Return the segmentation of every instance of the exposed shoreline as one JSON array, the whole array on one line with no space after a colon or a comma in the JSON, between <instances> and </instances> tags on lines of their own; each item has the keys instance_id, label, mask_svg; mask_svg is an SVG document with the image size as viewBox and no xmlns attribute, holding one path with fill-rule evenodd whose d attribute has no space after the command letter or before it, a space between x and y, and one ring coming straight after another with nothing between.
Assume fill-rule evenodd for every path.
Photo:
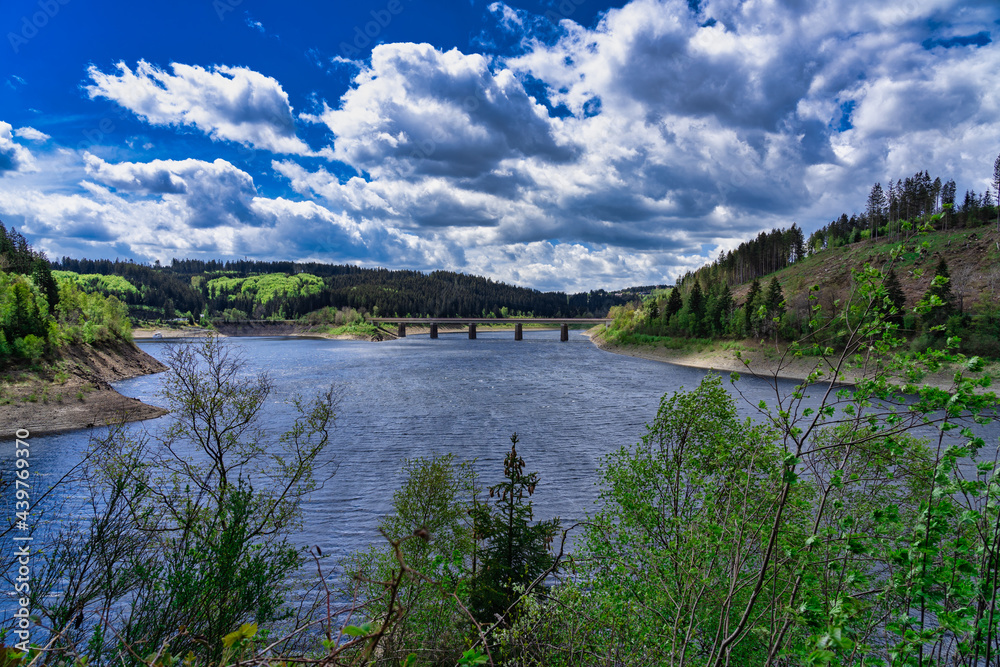
<instances>
[{"instance_id":1,"label":"exposed shoreline","mask_svg":"<svg viewBox=\"0 0 1000 667\"><path fill-rule=\"evenodd\" d=\"M169 339L182 338L199 338L206 337L210 335L223 335L210 329L196 328L184 328L180 329L166 328L153 328L145 327L133 329L132 334L133 340Z\"/></svg>"},{"instance_id":2,"label":"exposed shoreline","mask_svg":"<svg viewBox=\"0 0 1000 667\"><path fill-rule=\"evenodd\" d=\"M697 352L644 345L618 345L606 341L591 331L586 334L597 348L607 352L682 366L729 373L736 372L765 378L801 381L805 379L815 366L816 360L767 358L759 351L755 354L743 354L743 358L750 363L749 367L735 356L735 351L716 350ZM843 383L849 384L856 378L844 375Z\"/></svg>"},{"instance_id":3,"label":"exposed shoreline","mask_svg":"<svg viewBox=\"0 0 1000 667\"><path fill-rule=\"evenodd\" d=\"M155 418L166 414L167 410L122 395L111 386L112 382L165 371L167 367L130 342L120 341L112 344L74 346L62 350L53 367L43 371L11 371L2 378L3 405L0 405L0 431L11 434L18 429L26 429L33 435L43 435Z\"/></svg>"},{"instance_id":4,"label":"exposed shoreline","mask_svg":"<svg viewBox=\"0 0 1000 667\"><path fill-rule=\"evenodd\" d=\"M591 329L586 334L598 348L607 352L689 367L728 373L735 372L773 380L804 381L820 361L817 357L782 358L776 350L759 346L755 349L741 351L742 358L749 362L749 367L736 357L733 351L714 349L700 352L677 350L649 345L616 345L599 338L597 330ZM925 385L948 391L953 388L956 368L943 368L936 372L927 374L917 385ZM837 384L854 385L858 379L858 374L847 368ZM1000 362L991 362L983 373L995 378L1000 376ZM826 375L818 382L828 382L830 376Z\"/></svg>"}]
</instances>

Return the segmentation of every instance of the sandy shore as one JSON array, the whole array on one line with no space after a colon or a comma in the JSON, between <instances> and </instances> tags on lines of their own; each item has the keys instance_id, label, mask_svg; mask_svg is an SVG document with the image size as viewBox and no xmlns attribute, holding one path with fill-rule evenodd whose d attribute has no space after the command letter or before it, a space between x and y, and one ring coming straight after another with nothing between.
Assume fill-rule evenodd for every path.
<instances>
[{"instance_id":1,"label":"sandy shore","mask_svg":"<svg viewBox=\"0 0 1000 667\"><path fill-rule=\"evenodd\" d=\"M167 328L141 328L133 329L132 334L134 340L141 340L159 338L167 339L180 338L202 338L211 335L222 335L212 330L194 327L177 329Z\"/></svg>"},{"instance_id":2,"label":"sandy shore","mask_svg":"<svg viewBox=\"0 0 1000 667\"><path fill-rule=\"evenodd\" d=\"M120 342L114 344L98 346L79 346L63 350L61 358L51 368L41 371L12 370L0 378L0 433L12 433L18 429L27 429L33 436L103 426L113 423L137 421L162 416L167 410L119 394L109 383L166 370L166 366L130 343Z\"/></svg>"},{"instance_id":3,"label":"sandy shore","mask_svg":"<svg viewBox=\"0 0 1000 667\"><path fill-rule=\"evenodd\" d=\"M717 371L724 373L737 372L743 375L749 374L768 379L804 380L822 361L816 357L782 357L781 352L773 347L742 343L745 348L740 352L742 360L737 358L734 351L715 349L698 352L648 345L617 345L609 343L596 335L600 330L593 329L586 333L597 347L608 352L685 366ZM953 381L956 368L944 368L939 371L927 374L918 384L949 390L953 387ZM847 384L854 384L858 378L857 370L845 369L838 381ZM984 373L995 378L1000 376L1000 363L994 362L986 366ZM834 371L827 366L822 381L828 381ZM995 384L990 390L998 391Z\"/></svg>"}]
</instances>

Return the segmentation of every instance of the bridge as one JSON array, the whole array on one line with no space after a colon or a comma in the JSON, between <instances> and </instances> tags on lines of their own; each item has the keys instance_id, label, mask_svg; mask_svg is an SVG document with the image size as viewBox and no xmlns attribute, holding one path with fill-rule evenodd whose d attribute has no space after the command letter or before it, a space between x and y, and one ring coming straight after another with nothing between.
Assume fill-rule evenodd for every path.
<instances>
[{"instance_id":1,"label":"bridge","mask_svg":"<svg viewBox=\"0 0 1000 667\"><path fill-rule=\"evenodd\" d=\"M523 339L523 324L560 324L560 341L568 341L568 328L570 324L608 324L613 318L449 318L445 317L429 318L395 317L371 317L368 321L381 324L397 323L397 336L401 338L406 336L406 324L430 326L430 338L434 339L438 338L438 326L442 324L451 325L468 326L468 333L469 339L476 339L476 330L477 324L491 324L514 325L514 340L519 341Z\"/></svg>"}]
</instances>

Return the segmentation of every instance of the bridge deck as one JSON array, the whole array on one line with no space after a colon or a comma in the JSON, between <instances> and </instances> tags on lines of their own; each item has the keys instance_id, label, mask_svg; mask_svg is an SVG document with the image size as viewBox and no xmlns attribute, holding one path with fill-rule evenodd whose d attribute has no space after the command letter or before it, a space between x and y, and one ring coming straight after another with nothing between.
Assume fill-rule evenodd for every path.
<instances>
[{"instance_id":1,"label":"bridge deck","mask_svg":"<svg viewBox=\"0 0 1000 667\"><path fill-rule=\"evenodd\" d=\"M523 340L523 324L558 324L560 328L560 341L568 341L568 328L570 324L597 324L604 323L606 328L613 318L458 318L436 317L382 317L369 319L373 323L395 323L397 327L397 337L402 338L406 336L406 325L411 324L417 325L421 324L429 326L429 337L435 340L438 336L438 326L446 324L464 326L468 326L468 334L470 339L475 339L477 334L476 329L477 324L514 324L514 339L518 341Z\"/></svg>"},{"instance_id":2,"label":"bridge deck","mask_svg":"<svg viewBox=\"0 0 1000 667\"><path fill-rule=\"evenodd\" d=\"M610 322L614 318L483 318L460 318L438 317L423 318L403 317L371 317L369 321L379 323L422 324L457 324L461 325L476 324L573 324L596 324Z\"/></svg>"}]
</instances>

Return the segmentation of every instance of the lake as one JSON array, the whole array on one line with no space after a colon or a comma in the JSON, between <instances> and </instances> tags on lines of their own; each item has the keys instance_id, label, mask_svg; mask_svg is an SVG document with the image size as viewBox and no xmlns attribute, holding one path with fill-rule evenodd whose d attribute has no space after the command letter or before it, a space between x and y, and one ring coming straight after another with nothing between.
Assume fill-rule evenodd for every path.
<instances>
[{"instance_id":1,"label":"lake","mask_svg":"<svg viewBox=\"0 0 1000 667\"><path fill-rule=\"evenodd\" d=\"M390 510L391 495L400 485L403 459L449 453L461 459L474 459L484 485L496 483L502 476L502 461L510 446L509 436L516 431L521 439L518 449L529 471L538 471L542 479L532 499L538 520L559 516L565 526L585 517L597 498L598 469L603 455L639 441L665 393L696 387L707 371L603 352L578 332L571 332L569 342L559 342L559 331L524 331L524 341L513 341L513 332L480 332L475 341L462 334L443 334L435 341L424 335L380 343L300 338L227 338L224 343L240 350L250 371L267 370L276 384L265 419L275 437L289 428L293 414L287 401L295 394L311 395L332 382L340 396L337 423L327 455L339 466L335 476L305 503L304 529L293 537L297 545L318 546L336 559L379 539L377 521ZM52 482L75 462L88 445L88 431L31 438L31 469L36 484ZM744 376L739 385L750 403L739 402L741 414L753 417L759 400L774 401L774 388L766 381ZM119 392L157 405L162 374L116 383ZM141 341L139 346L162 361L171 341ZM87 499L67 488L61 495L71 507ZM160 429L168 417L142 423L135 428ZM988 429L988 446L996 447L997 426ZM12 448L5 447L1 459L7 471ZM789 391L795 382L781 382L780 390Z\"/></svg>"}]
</instances>

